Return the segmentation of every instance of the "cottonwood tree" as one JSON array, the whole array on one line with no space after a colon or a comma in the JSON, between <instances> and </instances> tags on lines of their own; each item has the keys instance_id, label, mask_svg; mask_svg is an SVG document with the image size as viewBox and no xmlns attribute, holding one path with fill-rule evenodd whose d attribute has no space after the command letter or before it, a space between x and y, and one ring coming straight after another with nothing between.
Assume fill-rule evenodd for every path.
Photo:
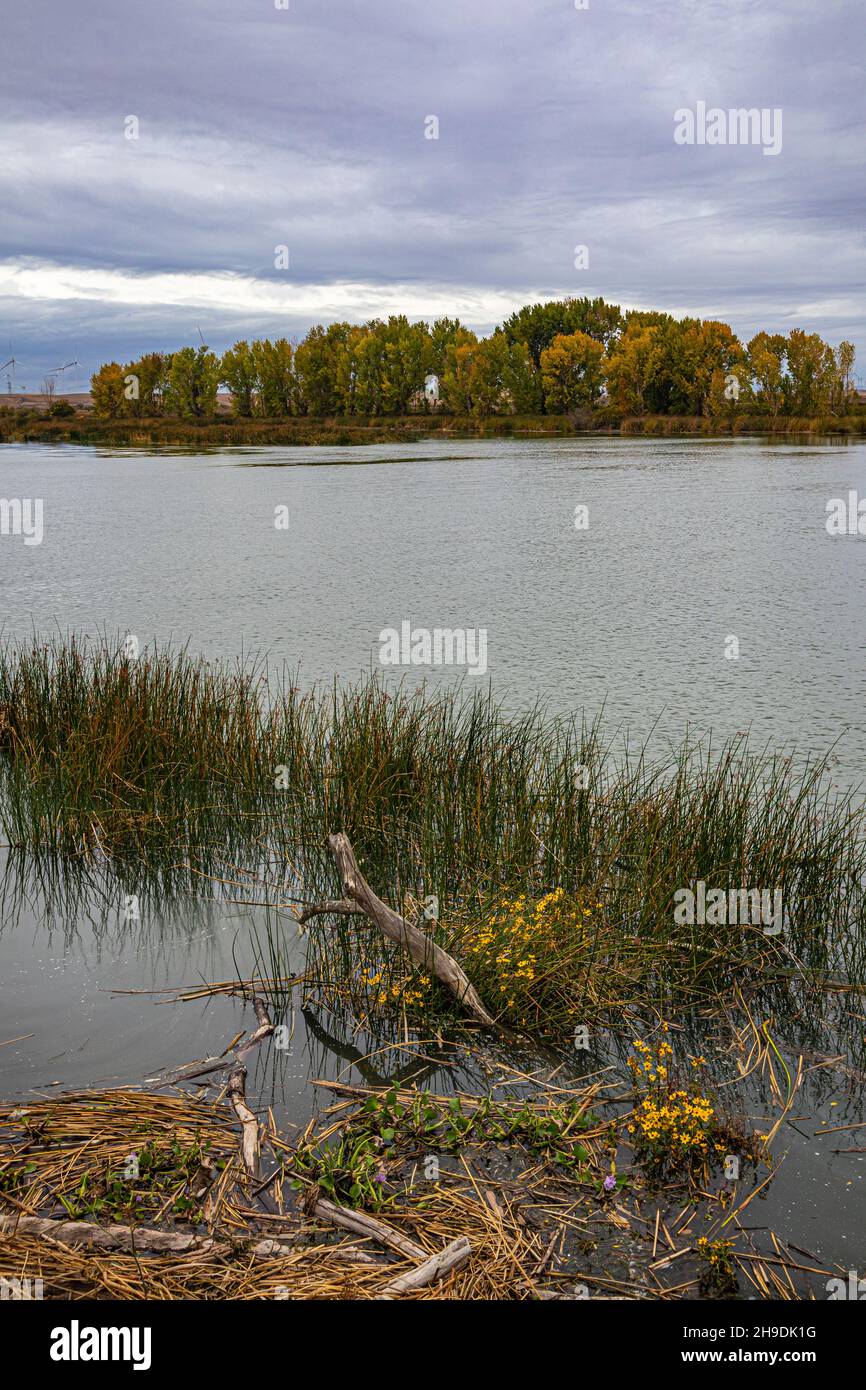
<instances>
[{"instance_id":1,"label":"cottonwood tree","mask_svg":"<svg viewBox=\"0 0 866 1390\"><path fill-rule=\"evenodd\" d=\"M116 362L103 364L91 378L91 403L95 415L105 418L114 418L122 413L124 402L124 368Z\"/></svg>"},{"instance_id":2,"label":"cottonwood tree","mask_svg":"<svg viewBox=\"0 0 866 1390\"><path fill-rule=\"evenodd\" d=\"M817 334L808 334L798 328L789 333L786 346L787 375L784 382L787 408L791 414L806 416L829 409L837 373L836 363L831 347Z\"/></svg>"},{"instance_id":3,"label":"cottonwood tree","mask_svg":"<svg viewBox=\"0 0 866 1390\"><path fill-rule=\"evenodd\" d=\"M855 360L855 347L851 342L844 340L838 345L835 356L836 364L836 379L834 395L834 406L844 413L853 391L853 371Z\"/></svg>"},{"instance_id":4,"label":"cottonwood tree","mask_svg":"<svg viewBox=\"0 0 866 1390\"><path fill-rule=\"evenodd\" d=\"M345 346L350 334L358 328L348 323L338 323L326 327L316 325L298 346L294 355L300 413L318 417L338 413L338 350Z\"/></svg>"},{"instance_id":5,"label":"cottonwood tree","mask_svg":"<svg viewBox=\"0 0 866 1390\"><path fill-rule=\"evenodd\" d=\"M748 368L753 385L758 406L769 411L774 421L783 407L785 398L784 388L786 344L785 335L771 334L761 331L750 340L747 349Z\"/></svg>"},{"instance_id":6,"label":"cottonwood tree","mask_svg":"<svg viewBox=\"0 0 866 1390\"><path fill-rule=\"evenodd\" d=\"M585 298L572 298L527 306L513 314L503 323L502 329L509 341L526 344L536 366L540 367L542 352L551 345L556 336L569 336L579 331L596 339L606 347L622 328L622 314L619 306L608 303L601 298Z\"/></svg>"},{"instance_id":7,"label":"cottonwood tree","mask_svg":"<svg viewBox=\"0 0 866 1390\"><path fill-rule=\"evenodd\" d=\"M187 347L175 352L172 356L168 375L167 406L170 412L185 418L204 418L215 414L220 377L220 360L204 344L197 348Z\"/></svg>"},{"instance_id":8,"label":"cottonwood tree","mask_svg":"<svg viewBox=\"0 0 866 1390\"><path fill-rule=\"evenodd\" d=\"M250 346L246 341L239 341L222 356L220 367L220 378L231 394L233 411L240 416L247 417L252 416L258 382L257 377L256 366Z\"/></svg>"},{"instance_id":9,"label":"cottonwood tree","mask_svg":"<svg viewBox=\"0 0 866 1390\"><path fill-rule=\"evenodd\" d=\"M123 391L122 414L135 417L150 417L160 414L163 409L171 360L170 355L156 352L143 355L138 359L125 365L123 369Z\"/></svg>"},{"instance_id":10,"label":"cottonwood tree","mask_svg":"<svg viewBox=\"0 0 866 1390\"><path fill-rule=\"evenodd\" d=\"M602 362L605 350L603 343L585 333L579 332L557 335L550 346L542 352L540 362L546 409L553 412L567 412L596 405L601 391L603 379Z\"/></svg>"},{"instance_id":11,"label":"cottonwood tree","mask_svg":"<svg viewBox=\"0 0 866 1390\"><path fill-rule=\"evenodd\" d=\"M287 417L294 412L296 397L296 383L293 366L294 349L288 339L282 338L272 342L266 339L253 341L250 349L256 384L256 407L259 414L267 418Z\"/></svg>"},{"instance_id":12,"label":"cottonwood tree","mask_svg":"<svg viewBox=\"0 0 866 1390\"><path fill-rule=\"evenodd\" d=\"M646 326L639 322L632 322L610 346L604 362L604 370L611 403L619 409L630 414L643 415L647 409L647 394L655 370L657 326Z\"/></svg>"}]
</instances>

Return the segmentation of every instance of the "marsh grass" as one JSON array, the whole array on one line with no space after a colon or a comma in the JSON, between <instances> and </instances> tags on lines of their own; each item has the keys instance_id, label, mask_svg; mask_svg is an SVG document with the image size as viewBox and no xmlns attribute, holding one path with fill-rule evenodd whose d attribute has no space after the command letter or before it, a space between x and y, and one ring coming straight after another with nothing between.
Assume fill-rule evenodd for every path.
<instances>
[{"instance_id":1,"label":"marsh grass","mask_svg":"<svg viewBox=\"0 0 866 1390\"><path fill-rule=\"evenodd\" d=\"M349 835L369 882L389 901L414 915L433 894L440 914L429 929L457 955L509 1023L565 1031L592 1014L635 1000L663 1011L675 989L705 1000L726 989L744 964L767 979L776 968L864 980L864 903L857 887L866 881L863 810L855 797L832 791L824 759L799 760L751 750L742 736L720 746L688 739L660 758L622 738L606 741L599 721L550 718L541 706L511 714L486 693L386 685L381 676L307 689L258 660L235 666L205 663L184 649L148 648L131 661L118 642L59 639L0 651L0 822L6 841L43 855L110 863L120 878L134 865L178 885L216 885L225 895L281 909L336 893L324 836L338 827ZM312 975L331 981L354 1010L375 1013L387 988L389 1007L449 1011L446 1003L389 948L350 920L336 919L308 936ZM752 887L783 891L786 927L776 939L755 926L674 926L674 893L699 881L725 890ZM514 994L503 971L520 899L523 918L532 922L532 978L521 974ZM286 977L283 920L270 916L259 949L263 974ZM538 928L537 903L561 889L560 920L547 934Z\"/></svg>"},{"instance_id":2,"label":"marsh grass","mask_svg":"<svg viewBox=\"0 0 866 1390\"><path fill-rule=\"evenodd\" d=\"M212 814L242 812L249 801L249 787L257 785L268 732L257 690L266 677L256 666L228 671L189 657L185 650L153 649L134 661L106 640L90 643L72 638L27 646L7 646L0 654L0 738L5 764L3 823L9 841L71 853L127 851L182 842L191 833L204 833Z\"/></svg>"},{"instance_id":3,"label":"marsh grass","mask_svg":"<svg viewBox=\"0 0 866 1390\"><path fill-rule=\"evenodd\" d=\"M212 1169L211 1180L236 1158L236 1140L228 1119L213 1108L182 1097L109 1089L102 1092L72 1092L54 1098L0 1106L0 1193L11 1193L19 1210L77 1220L90 1216L119 1222L161 1219L199 1220L200 1203L195 1195Z\"/></svg>"}]
</instances>

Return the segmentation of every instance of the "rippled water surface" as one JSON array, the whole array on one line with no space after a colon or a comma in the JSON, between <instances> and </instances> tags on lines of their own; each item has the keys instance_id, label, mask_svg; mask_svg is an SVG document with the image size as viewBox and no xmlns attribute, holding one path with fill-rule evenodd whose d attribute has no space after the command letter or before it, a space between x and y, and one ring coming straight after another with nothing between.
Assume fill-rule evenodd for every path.
<instances>
[{"instance_id":1,"label":"rippled water surface","mask_svg":"<svg viewBox=\"0 0 866 1390\"><path fill-rule=\"evenodd\" d=\"M838 740L839 767L856 782L866 766L863 684L866 662L866 536L829 537L825 525L827 500L855 491L866 498L866 443L588 439L581 440L432 442L358 448L233 450L200 456L18 446L0 447L2 495L44 498L44 542L28 548L19 537L0 537L0 589L6 634L61 628L175 638L213 658L260 650L300 668L302 680L356 675L378 661L380 631L408 619L414 626L487 628L489 679L517 705L542 697L558 710L606 708L611 728L625 721L640 736L656 722L663 735L678 739L686 725L723 734L750 727L758 741L818 750ZM454 669L412 668L412 675L453 679ZM589 507L589 530L575 530L575 506ZM274 508L289 507L289 531L274 526ZM739 660L725 659L727 637L739 641Z\"/></svg>"},{"instance_id":2,"label":"rippled water surface","mask_svg":"<svg viewBox=\"0 0 866 1390\"><path fill-rule=\"evenodd\" d=\"M20 446L0 447L0 494L43 499L45 540L37 547L0 535L0 590L6 638L60 631L124 633L185 643L211 660L266 651L271 663L299 669L300 682L358 676L378 662L379 632L389 626L486 628L492 689L518 708L541 698L556 712L605 710L606 727L676 743L687 728L721 737L750 728L755 742L807 754L835 745L833 775L845 787L860 782L866 769L866 537L827 535L826 503L853 490L866 497L866 444L837 442L589 440L438 442L368 448L229 450L200 455ZM77 1086L133 1082L221 1049L250 1022L249 1011L232 999L162 1005L141 992L249 973L259 909L224 903L149 904L138 923L125 923L121 896L48 902L37 874L4 858L0 946L0 1041L23 1038L0 1048L0 1090L6 1096ZM793 1181L780 1174L754 1221L788 1226L822 1258L854 1262L866 1245L861 1155L830 1158L828 1139L813 1139L817 1116L836 1124L863 1118L862 1080L817 1069L803 1092L803 1115L787 1132ZM358 1070L364 1040L345 1036L328 1018L298 1014L290 1052L263 1050L250 1085L260 1102L300 1120L313 1106L313 1075L375 1082L413 1065L411 1052ZM456 1057L454 1072L427 1076L426 1085L473 1085L472 1062ZM460 671L418 667L411 679L456 680ZM772 1112L758 1087L750 1093L756 1122ZM275 508L289 507L289 531L274 527ZM575 529L577 506L589 508L589 529ZM726 658L732 636L739 642L739 660Z\"/></svg>"}]
</instances>

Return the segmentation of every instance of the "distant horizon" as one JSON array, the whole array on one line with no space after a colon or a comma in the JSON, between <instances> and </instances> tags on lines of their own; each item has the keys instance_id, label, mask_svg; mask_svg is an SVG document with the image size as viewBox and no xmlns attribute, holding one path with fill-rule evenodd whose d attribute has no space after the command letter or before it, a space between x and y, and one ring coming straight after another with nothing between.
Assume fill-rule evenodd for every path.
<instances>
[{"instance_id":1,"label":"distant horizon","mask_svg":"<svg viewBox=\"0 0 866 1390\"><path fill-rule=\"evenodd\" d=\"M395 304L387 312L373 313L361 319L330 315L318 320L311 320L305 330L290 334L278 326L271 332L261 331L251 325L244 334L230 336L220 343L208 340L198 320L188 339L170 345L147 338L142 346L96 360L85 376L85 365L79 361L77 371L70 371L67 381L78 384L64 384L65 373L56 376L56 397L89 395L91 377L105 362L116 361L122 365L148 352L171 353L187 346L198 347L203 341L208 348L220 357L238 341L251 341L258 338L287 338L294 344L301 341L308 330L318 325L326 327L335 322L347 322L359 327L373 319L387 319L390 314L405 313ZM820 331L806 321L792 322L782 326L758 322L746 336L721 312L715 315L699 314L688 309L668 310L650 302L631 305L621 304L599 291L599 297L609 304L616 303L623 312L666 313L677 319L690 318L727 323L744 345L757 332L788 334L794 327L809 333ZM438 303L435 314L405 314L411 323L432 323L437 317L459 317L464 326L483 336L491 335L511 313L535 304L581 298L575 291L558 295L541 295L523 300L508 301L500 318L481 327L457 314L447 302ZM17 384L11 394L7 389L7 372L0 378L0 402L10 395L40 397L45 394L42 382L35 386ZM861 391L866 385L866 347L861 358L858 352L855 367L855 387ZM26 372L26 367L16 355L17 368L16 383ZM844 337L844 333L839 339L827 341L835 348Z\"/></svg>"}]
</instances>

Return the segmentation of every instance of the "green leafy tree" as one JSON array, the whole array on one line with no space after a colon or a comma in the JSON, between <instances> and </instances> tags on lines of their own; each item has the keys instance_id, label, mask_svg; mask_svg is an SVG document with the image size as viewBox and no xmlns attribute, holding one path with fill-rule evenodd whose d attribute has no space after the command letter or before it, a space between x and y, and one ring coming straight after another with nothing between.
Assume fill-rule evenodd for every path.
<instances>
[{"instance_id":1,"label":"green leafy tree","mask_svg":"<svg viewBox=\"0 0 866 1390\"><path fill-rule=\"evenodd\" d=\"M510 342L507 346L507 352L502 372L502 383L506 396L510 401L513 411L518 414L535 414L541 411L543 403L543 391L540 371L536 367L526 343L518 342Z\"/></svg>"},{"instance_id":2,"label":"green leafy tree","mask_svg":"<svg viewBox=\"0 0 866 1390\"><path fill-rule=\"evenodd\" d=\"M126 365L123 369L123 414L135 417L151 418L162 413L167 384L169 360L165 353L145 353L141 358Z\"/></svg>"},{"instance_id":3,"label":"green leafy tree","mask_svg":"<svg viewBox=\"0 0 866 1390\"><path fill-rule=\"evenodd\" d=\"M379 415L384 411L383 390L385 374L385 342L381 332L382 325L378 320L364 326L352 329L337 354L337 376L336 385L338 409L344 414Z\"/></svg>"},{"instance_id":4,"label":"green leafy tree","mask_svg":"<svg viewBox=\"0 0 866 1390\"><path fill-rule=\"evenodd\" d=\"M256 366L251 347L247 341L240 340L222 356L220 367L220 378L231 394L234 414L246 417L252 416L258 382Z\"/></svg>"},{"instance_id":5,"label":"green leafy tree","mask_svg":"<svg viewBox=\"0 0 866 1390\"><path fill-rule=\"evenodd\" d=\"M216 414L217 398L221 372L219 359L203 344L200 348L186 347L172 354L168 377L167 408L170 413L188 419L204 418Z\"/></svg>"},{"instance_id":6,"label":"green leafy tree","mask_svg":"<svg viewBox=\"0 0 866 1390\"><path fill-rule=\"evenodd\" d=\"M744 390L746 382L745 355L739 341L727 324L688 318L661 327L659 340L663 351L655 360L656 382L662 377L668 399L668 410L675 414L709 415L711 390L715 373L721 372L723 376L737 377L737 390ZM740 375L734 370L740 367Z\"/></svg>"},{"instance_id":7,"label":"green leafy tree","mask_svg":"<svg viewBox=\"0 0 866 1390\"><path fill-rule=\"evenodd\" d=\"M362 327L350 328L335 353L335 400L337 409L341 414L404 415L423 398L424 383L431 359L429 331L425 323L412 324L405 316L393 316L386 322L374 319Z\"/></svg>"},{"instance_id":8,"label":"green leafy tree","mask_svg":"<svg viewBox=\"0 0 866 1390\"><path fill-rule=\"evenodd\" d=\"M578 331L571 334L557 335L549 347L542 352L540 364L547 411L554 413L564 413L593 406L597 403L603 381L602 364L605 349L603 343L587 334Z\"/></svg>"},{"instance_id":9,"label":"green leafy tree","mask_svg":"<svg viewBox=\"0 0 866 1390\"><path fill-rule=\"evenodd\" d=\"M836 369L836 378L834 388L834 408L842 412L846 411L854 389L854 380L853 371L855 360L855 346L850 342L844 339L839 345L835 353Z\"/></svg>"},{"instance_id":10,"label":"green leafy tree","mask_svg":"<svg viewBox=\"0 0 866 1390\"><path fill-rule=\"evenodd\" d=\"M428 369L441 378L446 370L447 362L447 351L449 347L463 346L477 341L476 335L470 330L464 327L457 318L452 319L444 317L433 323L429 331L429 349L430 353Z\"/></svg>"},{"instance_id":11,"label":"green leafy tree","mask_svg":"<svg viewBox=\"0 0 866 1390\"><path fill-rule=\"evenodd\" d=\"M623 338L634 345L634 354L621 359L613 374L614 388L635 399L639 394L644 412L695 415L710 415L714 400L729 399L719 394L719 381L723 383L721 391L731 390L730 400L735 404L747 393L749 376L744 349L729 325L715 321L686 318L678 321L668 315L630 314ZM642 330L652 330L652 339L637 337ZM617 352L614 344L610 361Z\"/></svg>"},{"instance_id":12,"label":"green leafy tree","mask_svg":"<svg viewBox=\"0 0 866 1390\"><path fill-rule=\"evenodd\" d=\"M837 372L836 362L831 347L817 334L808 334L799 329L793 329L788 336L786 347L787 375L784 384L787 409L794 415L807 416L830 409Z\"/></svg>"},{"instance_id":13,"label":"green leafy tree","mask_svg":"<svg viewBox=\"0 0 866 1390\"><path fill-rule=\"evenodd\" d=\"M556 336L570 336L578 332L586 334L607 346L622 327L622 315L619 306L607 303L601 298L572 298L527 306L510 316L501 327L509 341L526 344L536 366L540 366L542 353L551 345Z\"/></svg>"},{"instance_id":14,"label":"green leafy tree","mask_svg":"<svg viewBox=\"0 0 866 1390\"><path fill-rule=\"evenodd\" d=\"M267 418L279 418L289 416L294 412L296 397L296 383L293 366L294 348L284 337L273 342L269 340L257 340L252 343L250 350L256 381L256 410L258 414Z\"/></svg>"},{"instance_id":15,"label":"green leafy tree","mask_svg":"<svg viewBox=\"0 0 866 1390\"><path fill-rule=\"evenodd\" d=\"M785 376L786 340L784 335L767 333L762 330L749 341L747 348L747 362L756 405L760 410L767 411L775 421L784 405L785 399L784 381Z\"/></svg>"},{"instance_id":16,"label":"green leafy tree","mask_svg":"<svg viewBox=\"0 0 866 1390\"><path fill-rule=\"evenodd\" d=\"M316 416L326 416L339 412L338 377L340 352L345 346L350 334L357 331L357 327L346 323L335 323L326 328L320 325L314 326L296 349L294 360L300 413Z\"/></svg>"},{"instance_id":17,"label":"green leafy tree","mask_svg":"<svg viewBox=\"0 0 866 1390\"><path fill-rule=\"evenodd\" d=\"M122 413L124 405L124 369L116 361L102 365L91 378L91 397L92 407L95 415L106 418L114 418Z\"/></svg>"},{"instance_id":18,"label":"green leafy tree","mask_svg":"<svg viewBox=\"0 0 866 1390\"><path fill-rule=\"evenodd\" d=\"M405 316L391 316L382 329L384 374L382 384L382 400L385 413L397 415L406 414L414 400L423 395L424 383L432 359L427 325L422 323L411 324Z\"/></svg>"},{"instance_id":19,"label":"green leafy tree","mask_svg":"<svg viewBox=\"0 0 866 1390\"><path fill-rule=\"evenodd\" d=\"M446 399L456 411L481 418L500 413L527 413L541 409L541 382L525 344L510 343L503 331L497 331L489 337L475 342L452 345L448 353L444 378Z\"/></svg>"},{"instance_id":20,"label":"green leafy tree","mask_svg":"<svg viewBox=\"0 0 866 1390\"><path fill-rule=\"evenodd\" d=\"M656 368L658 325L645 326L642 322L631 320L621 336L612 342L605 357L604 367L609 396L612 404L629 414L644 415L648 410L648 391Z\"/></svg>"},{"instance_id":21,"label":"green leafy tree","mask_svg":"<svg viewBox=\"0 0 866 1390\"><path fill-rule=\"evenodd\" d=\"M478 345L477 338L467 330L462 330L460 337L446 346L444 367L440 379L440 394L444 407L454 415L470 415L473 409L473 364Z\"/></svg>"},{"instance_id":22,"label":"green leafy tree","mask_svg":"<svg viewBox=\"0 0 866 1390\"><path fill-rule=\"evenodd\" d=\"M503 332L499 332L479 341L471 350L468 382L471 413L481 418L500 412L506 403L505 377L508 360L508 342Z\"/></svg>"},{"instance_id":23,"label":"green leafy tree","mask_svg":"<svg viewBox=\"0 0 866 1390\"><path fill-rule=\"evenodd\" d=\"M145 410L157 416L163 412L168 384L170 361L169 355L161 352L154 352L143 356L138 363L140 378L140 396Z\"/></svg>"},{"instance_id":24,"label":"green leafy tree","mask_svg":"<svg viewBox=\"0 0 866 1390\"><path fill-rule=\"evenodd\" d=\"M708 415L725 412L734 413L745 405L749 392L746 352L730 325L717 321L709 320L701 322L696 332L693 359L692 400L697 414Z\"/></svg>"}]
</instances>

